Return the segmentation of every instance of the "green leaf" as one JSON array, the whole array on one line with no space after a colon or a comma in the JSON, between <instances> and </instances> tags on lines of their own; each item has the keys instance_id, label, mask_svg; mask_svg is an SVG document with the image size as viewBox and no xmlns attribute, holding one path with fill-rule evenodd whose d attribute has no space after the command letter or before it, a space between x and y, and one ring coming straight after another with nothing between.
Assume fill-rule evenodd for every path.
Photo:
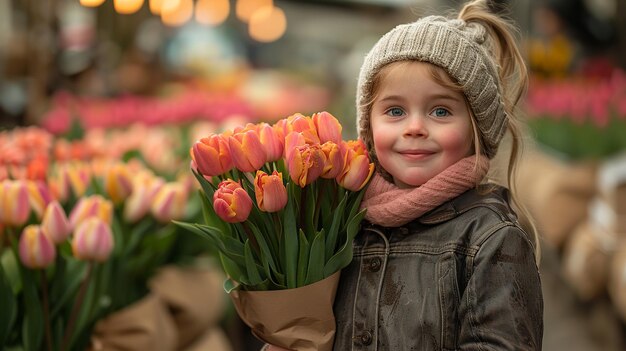
<instances>
[{"instance_id":1,"label":"green leaf","mask_svg":"<svg viewBox=\"0 0 626 351\"><path fill-rule=\"evenodd\" d=\"M306 279L305 284L306 285L322 280L324 277L324 271L325 240L324 229L316 234L314 239L311 245Z\"/></svg>"},{"instance_id":2,"label":"green leaf","mask_svg":"<svg viewBox=\"0 0 626 351\"><path fill-rule=\"evenodd\" d=\"M13 325L17 316L17 302L3 268L3 264L0 264L0 311L3 311L0 314L0 345L5 345L7 338L13 327Z\"/></svg>"},{"instance_id":3,"label":"green leaf","mask_svg":"<svg viewBox=\"0 0 626 351\"><path fill-rule=\"evenodd\" d=\"M339 231L341 224L341 220L344 215L344 210L347 200L347 193L345 193L343 197L334 212L333 220L326 239L325 246L325 253L326 257L331 257L335 253L335 249L337 245L337 240Z\"/></svg>"},{"instance_id":4,"label":"green leaf","mask_svg":"<svg viewBox=\"0 0 626 351\"><path fill-rule=\"evenodd\" d=\"M20 277L20 268L15 255L12 250L5 250L0 258L0 263L4 269L4 273L8 283L11 288L14 295L18 295L22 290L22 280Z\"/></svg>"},{"instance_id":5,"label":"green leaf","mask_svg":"<svg viewBox=\"0 0 626 351\"><path fill-rule=\"evenodd\" d=\"M336 254L329 259L324 267L324 277L327 277L347 266L351 262L353 254L353 249L352 242L359 230L361 222L365 214L366 209L362 209L355 217L351 219L346 228L346 240Z\"/></svg>"},{"instance_id":6,"label":"green leaf","mask_svg":"<svg viewBox=\"0 0 626 351\"><path fill-rule=\"evenodd\" d=\"M251 285L256 285L261 283L262 279L261 277L255 261L250 242L250 240L246 240L244 247L244 253L246 269L248 280Z\"/></svg>"},{"instance_id":7,"label":"green leaf","mask_svg":"<svg viewBox=\"0 0 626 351\"><path fill-rule=\"evenodd\" d=\"M236 281L230 278L226 278L223 284L223 288L225 292L229 294L232 291L236 289L239 285Z\"/></svg>"},{"instance_id":8,"label":"green leaf","mask_svg":"<svg viewBox=\"0 0 626 351\"><path fill-rule=\"evenodd\" d=\"M289 196L285 211L284 228L282 238L281 236L284 260L283 261L285 265L284 270L286 276L287 286L289 288L295 288L297 282L298 236L294 207L294 201L292 197Z\"/></svg>"},{"instance_id":9,"label":"green leaf","mask_svg":"<svg viewBox=\"0 0 626 351\"><path fill-rule=\"evenodd\" d=\"M247 283L247 280L243 272L244 267L241 267L236 263L220 251L219 255L222 266L226 274L237 282L241 284Z\"/></svg>"},{"instance_id":10,"label":"green leaf","mask_svg":"<svg viewBox=\"0 0 626 351\"><path fill-rule=\"evenodd\" d=\"M313 238L316 232L316 223L314 223L314 217L315 213L317 192L316 189L316 181L308 186L301 190L305 194L306 198L302 208L301 209L304 213L304 222L303 224L307 238Z\"/></svg>"},{"instance_id":11,"label":"green leaf","mask_svg":"<svg viewBox=\"0 0 626 351\"><path fill-rule=\"evenodd\" d=\"M36 276L33 271L22 268L21 273L23 284L25 311L25 316L22 327L23 338L24 346L26 351L36 351L40 350L43 334L44 323L43 318L42 305L37 292Z\"/></svg>"},{"instance_id":12,"label":"green leaf","mask_svg":"<svg viewBox=\"0 0 626 351\"><path fill-rule=\"evenodd\" d=\"M278 268L278 262L276 262L279 252L272 252L265 239L265 238L258 228L254 223L247 221L246 223L252 231L255 238L259 246L261 254L261 260L267 276L271 282L277 286L280 286L284 284L284 278L282 282L274 279L273 278L272 272L279 273ZM273 236L273 233L268 234Z\"/></svg>"},{"instance_id":13,"label":"green leaf","mask_svg":"<svg viewBox=\"0 0 626 351\"><path fill-rule=\"evenodd\" d=\"M310 246L306 237L306 236L301 229L299 232L299 250L297 272L297 286L304 286L306 281L307 270L310 250Z\"/></svg>"},{"instance_id":14,"label":"green leaf","mask_svg":"<svg viewBox=\"0 0 626 351\"><path fill-rule=\"evenodd\" d=\"M65 261L67 264L65 269L63 269L64 273L56 275L52 281L52 285L51 292L52 296L51 301L55 301L51 305L52 309L51 314L51 319L54 319L56 316L70 299L73 296L75 296L81 282L84 278L86 273L87 265L84 261L70 260L72 261Z\"/></svg>"},{"instance_id":15,"label":"green leaf","mask_svg":"<svg viewBox=\"0 0 626 351\"><path fill-rule=\"evenodd\" d=\"M206 225L212 226L218 229L227 235L232 236L232 231L231 226L227 224L222 220L219 217L215 212L214 208L209 199L207 194L199 191L199 195L201 200L202 206L203 217Z\"/></svg>"}]
</instances>

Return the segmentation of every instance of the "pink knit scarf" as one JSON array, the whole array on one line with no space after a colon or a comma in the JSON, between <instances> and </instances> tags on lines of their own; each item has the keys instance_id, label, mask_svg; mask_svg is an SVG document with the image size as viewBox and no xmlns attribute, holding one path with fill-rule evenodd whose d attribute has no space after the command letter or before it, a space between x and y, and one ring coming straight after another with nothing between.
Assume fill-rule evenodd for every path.
<instances>
[{"instance_id":1,"label":"pink knit scarf","mask_svg":"<svg viewBox=\"0 0 626 351\"><path fill-rule=\"evenodd\" d=\"M375 224L387 227L397 227L408 223L449 200L456 197L478 184L485 176L489 167L489 160L485 157L479 157L476 166L476 156L470 156L460 160L418 187L402 189L387 181L377 173L373 177L364 195L361 208L367 208L365 219Z\"/></svg>"}]
</instances>

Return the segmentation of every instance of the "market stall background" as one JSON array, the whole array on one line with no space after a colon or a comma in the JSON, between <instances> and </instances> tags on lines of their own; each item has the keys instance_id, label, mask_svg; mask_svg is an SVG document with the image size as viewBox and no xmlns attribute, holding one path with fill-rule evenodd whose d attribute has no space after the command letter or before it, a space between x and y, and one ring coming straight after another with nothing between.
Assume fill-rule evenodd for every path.
<instances>
[{"instance_id":1,"label":"market stall background","mask_svg":"<svg viewBox=\"0 0 626 351\"><path fill-rule=\"evenodd\" d=\"M93 349L124 341L132 349L179 350L208 349L255 350L261 347L234 313L221 286L222 277L213 251L170 223L171 219L192 220L202 215L189 169L189 145L203 136L250 122L272 122L295 113L331 112L342 122L344 137L355 138L354 100L358 70L367 49L386 31L400 23L456 7L460 1L427 0L0 0L0 204L0 263L0 305L5 312L0 318L0 341L10 350L26 342L26 349L47 343L43 320L51 319L53 341ZM543 239L541 269L545 300L544 350L623 350L626 344L626 165L626 25L616 19L626 12L625 2L614 0L491 1L492 9L516 20L532 77L523 113L528 122L526 161L520 167L519 190L534 216ZM46 213L50 203L59 203L57 215L79 228L85 213L97 213L101 221L82 230L97 237L112 236L116 244L108 253L105 246L84 247L82 255L72 255L68 239L33 249L34 261L15 254L20 236L39 234L33 227L22 232L26 224L61 226ZM31 302L44 303L42 283L51 287L52 314L47 317L25 307ZM497 167L506 147L494 161L494 177L498 178ZM74 307L79 300L88 308ZM35 269L19 269L30 263Z\"/></svg>"}]
</instances>

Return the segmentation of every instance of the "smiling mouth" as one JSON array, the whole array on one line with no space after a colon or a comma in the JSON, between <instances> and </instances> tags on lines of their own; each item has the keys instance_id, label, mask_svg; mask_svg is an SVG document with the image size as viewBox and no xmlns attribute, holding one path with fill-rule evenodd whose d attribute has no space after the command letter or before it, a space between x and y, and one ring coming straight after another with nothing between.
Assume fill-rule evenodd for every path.
<instances>
[{"instance_id":1,"label":"smiling mouth","mask_svg":"<svg viewBox=\"0 0 626 351\"><path fill-rule=\"evenodd\" d=\"M434 152L426 151L403 151L398 153L403 157L407 159L414 160L421 160L429 157L435 154Z\"/></svg>"}]
</instances>

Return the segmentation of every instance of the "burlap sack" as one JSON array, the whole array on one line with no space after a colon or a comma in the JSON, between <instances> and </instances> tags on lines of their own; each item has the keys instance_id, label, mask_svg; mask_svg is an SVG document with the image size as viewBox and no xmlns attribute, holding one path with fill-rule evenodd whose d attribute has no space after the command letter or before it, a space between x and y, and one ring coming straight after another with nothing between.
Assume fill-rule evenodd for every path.
<instances>
[{"instance_id":1,"label":"burlap sack","mask_svg":"<svg viewBox=\"0 0 626 351\"><path fill-rule=\"evenodd\" d=\"M229 351L233 350L229 342L217 325L224 312L226 298L222 287L223 275L215 270L197 269L184 269L173 266L165 266L149 283L151 291L145 298L122 310L114 313L97 323L92 334L91 351L174 351L178 350L197 351L202 350Z\"/></svg>"},{"instance_id":2,"label":"burlap sack","mask_svg":"<svg viewBox=\"0 0 626 351\"><path fill-rule=\"evenodd\" d=\"M560 249L568 237L586 217L589 202L596 193L596 172L597 166L593 163L568 163L539 151L532 149L527 151L519 166L517 182L519 199L527 206L536 223L540 235L547 244Z\"/></svg>"},{"instance_id":3,"label":"burlap sack","mask_svg":"<svg viewBox=\"0 0 626 351\"><path fill-rule=\"evenodd\" d=\"M611 257L616 244L614 236L588 221L586 221L577 227L568 241L565 246L563 254L563 273L565 279L571 286L581 300L588 301L597 297L605 291L608 279L609 267Z\"/></svg>"},{"instance_id":4,"label":"burlap sack","mask_svg":"<svg viewBox=\"0 0 626 351\"><path fill-rule=\"evenodd\" d=\"M626 322L626 243L622 243L615 253L611 261L608 288L609 294L613 303L622 319Z\"/></svg>"},{"instance_id":5,"label":"burlap sack","mask_svg":"<svg viewBox=\"0 0 626 351\"><path fill-rule=\"evenodd\" d=\"M173 266L168 266L161 269L157 275L149 283L150 290L165 303L169 310L178 331L178 349L184 348L210 327L218 323L225 310L226 295L223 289L222 284L224 277L222 273L214 270L188 268L184 269Z\"/></svg>"},{"instance_id":6,"label":"burlap sack","mask_svg":"<svg viewBox=\"0 0 626 351\"><path fill-rule=\"evenodd\" d=\"M126 351L131 350L172 351L176 349L177 341L177 330L167 308L159 298L153 295L149 295L143 299L124 309L114 313L97 323L92 334L90 351Z\"/></svg>"},{"instance_id":7,"label":"burlap sack","mask_svg":"<svg viewBox=\"0 0 626 351\"><path fill-rule=\"evenodd\" d=\"M333 310L333 304L341 272L336 273L318 282L302 287L293 289L266 291L244 291L234 290L229 294L240 317L252 330L253 334L263 342L291 350L304 351L332 351L335 332L335 320Z\"/></svg>"}]
</instances>

